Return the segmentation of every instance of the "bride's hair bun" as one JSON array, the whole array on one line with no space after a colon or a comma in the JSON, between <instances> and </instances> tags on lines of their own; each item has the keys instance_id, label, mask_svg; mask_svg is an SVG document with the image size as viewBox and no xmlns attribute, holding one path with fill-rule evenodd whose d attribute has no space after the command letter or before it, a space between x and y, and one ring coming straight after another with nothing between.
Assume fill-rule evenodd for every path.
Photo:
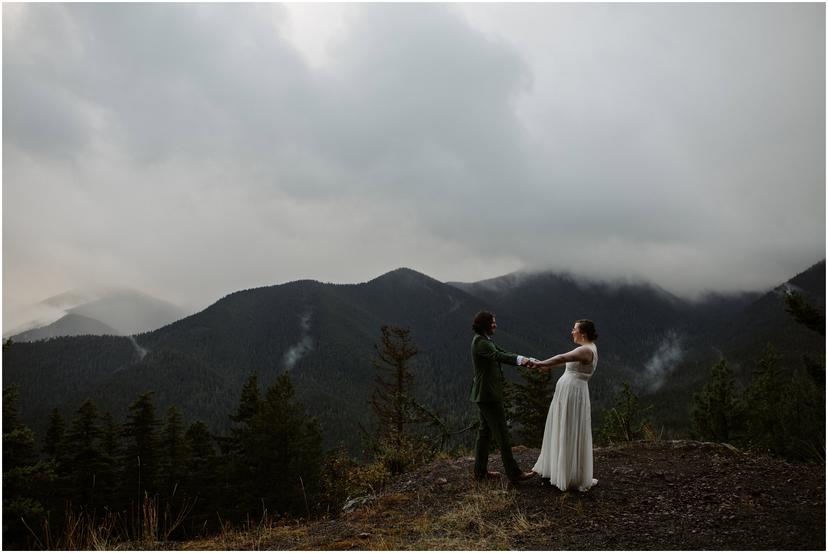
<instances>
[{"instance_id":1,"label":"bride's hair bun","mask_svg":"<svg viewBox=\"0 0 828 553\"><path fill-rule=\"evenodd\" d=\"M595 325L591 320L585 319L581 319L576 321L580 332L586 336L589 341L594 341L598 338L598 334Z\"/></svg>"}]
</instances>

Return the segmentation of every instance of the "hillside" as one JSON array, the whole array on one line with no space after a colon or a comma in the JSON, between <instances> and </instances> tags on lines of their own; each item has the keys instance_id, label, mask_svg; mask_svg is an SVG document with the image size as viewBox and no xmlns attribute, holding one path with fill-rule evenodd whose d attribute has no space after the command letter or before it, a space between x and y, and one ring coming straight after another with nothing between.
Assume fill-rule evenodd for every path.
<instances>
[{"instance_id":1,"label":"hillside","mask_svg":"<svg viewBox=\"0 0 828 553\"><path fill-rule=\"evenodd\" d=\"M12 336L12 340L16 342L31 342L61 336L104 335L120 335L120 332L105 324L93 318L87 317L79 314L69 313L56 321L48 325L23 332L19 334Z\"/></svg>"},{"instance_id":2,"label":"hillside","mask_svg":"<svg viewBox=\"0 0 828 553\"><path fill-rule=\"evenodd\" d=\"M653 550L825 550L825 465L793 465L776 459L740 452L727 445L686 441L656 441L595 448L595 474L600 483L586 494L561 492L537 478L516 487L499 480L476 483L470 478L473 458L441 459L400 478L386 490L359 503L352 512L306 523L292 521L258 526L247 532L228 531L218 537L181 543L165 543L162 547L192 550L382 550L601 550L612 549ZM515 452L520 465L530 467L539 451L518 447ZM499 469L499 456L492 455L490 466Z\"/></svg>"},{"instance_id":3,"label":"hillside","mask_svg":"<svg viewBox=\"0 0 828 553\"><path fill-rule=\"evenodd\" d=\"M322 425L326 448L344 440L353 453L359 450L359 427L370 427L372 420L368 400L376 378L372 360L382 324L407 326L420 352L413 364L416 397L440 415L452 429L464 428L477 417L468 396L470 320L478 309L491 309L499 315L498 344L505 349L540 357L569 348L568 332L574 319L588 316L598 323L601 363L590 387L594 415L606 408L623 381L630 381L646 402L655 404L654 419L669 432L682 433L691 396L707 379L711 365L723 355L733 361L740 379L750 375L754 361L769 340L777 346L788 366L798 366L803 352L824 353L824 341L801 330L785 312L781 293L712 296L701 302L687 302L647 283L599 283L556 274L510 275L480 283L446 284L411 269L397 269L363 284L339 285L306 280L231 293L201 312L136 337L136 346L125 337L87 336L54 338L32 343L17 343L3 353L3 385L20 385L22 419L42 437L49 411L57 406L68 420L86 397L122 421L129 405L142 392L153 390L158 413L175 403L186 421L203 420L214 433L226 431L243 382L254 372L264 388L288 370L301 400ZM824 307L825 262L821 262L790 281ZM506 378L516 379L516 371L506 368ZM468 433L458 438L468 443Z\"/></svg>"}]
</instances>

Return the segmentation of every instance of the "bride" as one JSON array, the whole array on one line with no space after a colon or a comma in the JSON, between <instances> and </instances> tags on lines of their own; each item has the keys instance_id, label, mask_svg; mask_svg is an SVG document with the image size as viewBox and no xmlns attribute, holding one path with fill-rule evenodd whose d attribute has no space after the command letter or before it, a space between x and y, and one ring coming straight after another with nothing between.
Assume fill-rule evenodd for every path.
<instances>
[{"instance_id":1,"label":"bride","mask_svg":"<svg viewBox=\"0 0 828 553\"><path fill-rule=\"evenodd\" d=\"M527 364L533 368L544 368L558 366L566 363L565 371L557 382L547 418L540 455L533 469L562 491L574 489L584 492L599 482L592 478L593 464L590 400L587 382L595 371L598 357L595 341L598 336L593 321L582 319L575 322L571 335L578 347L567 353L557 355L543 361L532 360Z\"/></svg>"}]
</instances>

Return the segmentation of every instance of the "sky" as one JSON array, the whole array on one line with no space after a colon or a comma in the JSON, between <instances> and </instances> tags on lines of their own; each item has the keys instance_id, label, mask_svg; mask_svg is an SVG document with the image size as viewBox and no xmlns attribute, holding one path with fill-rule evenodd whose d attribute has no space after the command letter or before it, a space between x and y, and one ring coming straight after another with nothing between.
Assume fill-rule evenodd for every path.
<instances>
[{"instance_id":1,"label":"sky","mask_svg":"<svg viewBox=\"0 0 828 553\"><path fill-rule=\"evenodd\" d=\"M343 283L364 282L398 267L409 267L443 281L475 281L517 271L554 270L601 279L645 279L687 298L708 291L764 290L777 285L825 257L825 7L823 3L784 4L6 4L2 5L3 83L2 234L3 328L25 324L31 305L62 292L98 285L140 290L195 311L234 291L304 279Z\"/></svg>"}]
</instances>

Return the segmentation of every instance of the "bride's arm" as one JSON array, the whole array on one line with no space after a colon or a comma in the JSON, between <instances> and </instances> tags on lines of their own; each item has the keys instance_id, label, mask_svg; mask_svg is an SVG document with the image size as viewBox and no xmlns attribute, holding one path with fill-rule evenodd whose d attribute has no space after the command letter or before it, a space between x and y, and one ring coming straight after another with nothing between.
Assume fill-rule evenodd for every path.
<instances>
[{"instance_id":1,"label":"bride's arm","mask_svg":"<svg viewBox=\"0 0 828 553\"><path fill-rule=\"evenodd\" d=\"M568 362L576 362L587 363L592 362L593 354L589 347L580 346L579 347L567 353L559 354L542 361L540 361L533 363L534 367L539 368L553 367L555 366L562 365Z\"/></svg>"}]
</instances>

